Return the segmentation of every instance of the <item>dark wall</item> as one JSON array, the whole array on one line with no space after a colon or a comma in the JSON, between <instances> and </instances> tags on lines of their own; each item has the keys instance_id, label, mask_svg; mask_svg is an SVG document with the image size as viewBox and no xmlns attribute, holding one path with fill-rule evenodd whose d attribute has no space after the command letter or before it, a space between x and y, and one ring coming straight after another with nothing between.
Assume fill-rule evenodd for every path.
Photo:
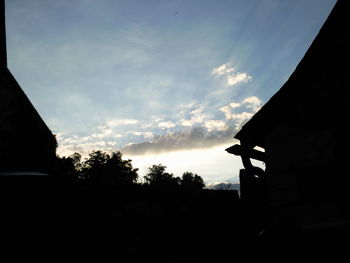
<instances>
[{"instance_id":1,"label":"dark wall","mask_svg":"<svg viewBox=\"0 0 350 263\"><path fill-rule=\"evenodd\" d=\"M347 24L350 7L349 1L339 1L335 7L297 68L266 109L265 114L260 116L263 124L264 119L270 120L269 130L260 133L264 139L266 154L266 169L268 176L269 194L270 202L274 207L299 206L301 210L293 214L300 213L300 217L308 218L309 222L342 216L350 199L348 188L350 184L347 168L349 143L348 136L348 107L350 96L347 90L350 85L349 71L350 67L350 35ZM317 207L319 203L319 211L312 210L311 207Z\"/></svg>"},{"instance_id":2,"label":"dark wall","mask_svg":"<svg viewBox=\"0 0 350 263\"><path fill-rule=\"evenodd\" d=\"M0 73L0 171L35 171L48 172L55 157L56 146L57 142L54 136L48 128L35 109L10 72L7 68L1 66Z\"/></svg>"}]
</instances>

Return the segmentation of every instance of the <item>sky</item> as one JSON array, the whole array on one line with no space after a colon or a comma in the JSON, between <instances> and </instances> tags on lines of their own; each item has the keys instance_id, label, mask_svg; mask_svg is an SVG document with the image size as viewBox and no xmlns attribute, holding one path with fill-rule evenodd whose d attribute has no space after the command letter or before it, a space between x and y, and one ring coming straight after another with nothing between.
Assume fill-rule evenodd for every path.
<instances>
[{"instance_id":1,"label":"sky","mask_svg":"<svg viewBox=\"0 0 350 263\"><path fill-rule=\"evenodd\" d=\"M174 176L181 176L183 172L190 171L199 174L207 184L226 182L238 182L239 170L243 167L240 158L226 153L224 149L239 142L232 137L281 87L286 82L312 42L334 5L334 0L151 0L6 0L8 66L41 116L58 140L57 154L64 157L78 151L85 158L92 150L121 151L125 159L131 159L133 166L139 168L141 178L150 165L162 163Z\"/></svg>"}]
</instances>

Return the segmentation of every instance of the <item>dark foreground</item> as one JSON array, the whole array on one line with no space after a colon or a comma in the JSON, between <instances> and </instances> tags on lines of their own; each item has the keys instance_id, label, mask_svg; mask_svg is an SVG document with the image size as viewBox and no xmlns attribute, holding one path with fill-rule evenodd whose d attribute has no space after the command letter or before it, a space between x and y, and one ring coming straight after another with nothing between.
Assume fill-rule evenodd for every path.
<instances>
[{"instance_id":1,"label":"dark foreground","mask_svg":"<svg viewBox=\"0 0 350 263\"><path fill-rule=\"evenodd\" d=\"M216 191L212 190L190 191L155 189L136 185L122 188L103 186L92 186L71 184L53 179L41 180L1 180L1 252L3 256L8 255L12 261L20 258L50 261L58 260L91 260L101 262L109 261L120 262L252 262L264 260L275 262L296 262L307 259L313 262L322 260L331 262L347 253L341 245L348 244L348 225L341 224L319 228L301 229L269 229L270 223L267 210L261 206L245 203L239 199L237 191Z\"/></svg>"}]
</instances>

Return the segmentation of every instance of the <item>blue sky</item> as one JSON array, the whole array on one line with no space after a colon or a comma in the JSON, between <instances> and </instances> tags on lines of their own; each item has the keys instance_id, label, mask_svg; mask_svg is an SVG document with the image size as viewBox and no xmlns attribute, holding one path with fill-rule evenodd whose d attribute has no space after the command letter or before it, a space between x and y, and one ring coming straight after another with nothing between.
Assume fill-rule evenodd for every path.
<instances>
[{"instance_id":1,"label":"blue sky","mask_svg":"<svg viewBox=\"0 0 350 263\"><path fill-rule=\"evenodd\" d=\"M227 154L224 149L235 143L233 135L286 81L310 45L334 5L336 0L219 0L213 1L107 0L12 0L6 1L8 60L8 65L25 92L49 127L57 136L59 144L58 155L68 155L76 151L85 155L92 150L102 149L108 151L122 150L126 158L131 158L142 175L148 165L162 163L177 176L187 170L199 173L207 183L227 181L236 181L241 164L239 158Z\"/></svg>"}]
</instances>

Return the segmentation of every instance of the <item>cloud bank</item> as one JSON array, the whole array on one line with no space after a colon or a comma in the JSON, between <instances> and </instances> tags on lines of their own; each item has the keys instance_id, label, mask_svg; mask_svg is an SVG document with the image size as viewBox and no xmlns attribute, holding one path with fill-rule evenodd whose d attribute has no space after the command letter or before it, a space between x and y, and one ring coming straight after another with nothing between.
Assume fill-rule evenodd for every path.
<instances>
[{"instance_id":1,"label":"cloud bank","mask_svg":"<svg viewBox=\"0 0 350 263\"><path fill-rule=\"evenodd\" d=\"M62 155L70 154L76 151L80 152L83 156L94 150L114 151L119 150L125 154L134 156L138 155L153 154L187 150L204 149L226 144L232 143L234 134L260 109L263 103L257 96L252 96L239 101L232 101L218 108L214 114L210 114L206 107L200 104L192 104L182 107L182 112L168 118L153 116L147 121L141 121L133 119L112 119L97 127L95 131L90 134L83 136L58 134L57 138L59 142L59 146L58 153Z\"/></svg>"},{"instance_id":2,"label":"cloud bank","mask_svg":"<svg viewBox=\"0 0 350 263\"><path fill-rule=\"evenodd\" d=\"M211 147L229 142L231 140L232 142L233 127L228 127L224 130L221 131L217 130L214 132L210 132L204 127L199 126L197 127L193 127L192 129L180 132L174 133L169 133L165 135L160 136L156 136L153 140L141 143L130 144L122 148L121 151L126 154L131 155L142 155L151 153L153 154L176 151L187 150L210 148Z\"/></svg>"}]
</instances>

